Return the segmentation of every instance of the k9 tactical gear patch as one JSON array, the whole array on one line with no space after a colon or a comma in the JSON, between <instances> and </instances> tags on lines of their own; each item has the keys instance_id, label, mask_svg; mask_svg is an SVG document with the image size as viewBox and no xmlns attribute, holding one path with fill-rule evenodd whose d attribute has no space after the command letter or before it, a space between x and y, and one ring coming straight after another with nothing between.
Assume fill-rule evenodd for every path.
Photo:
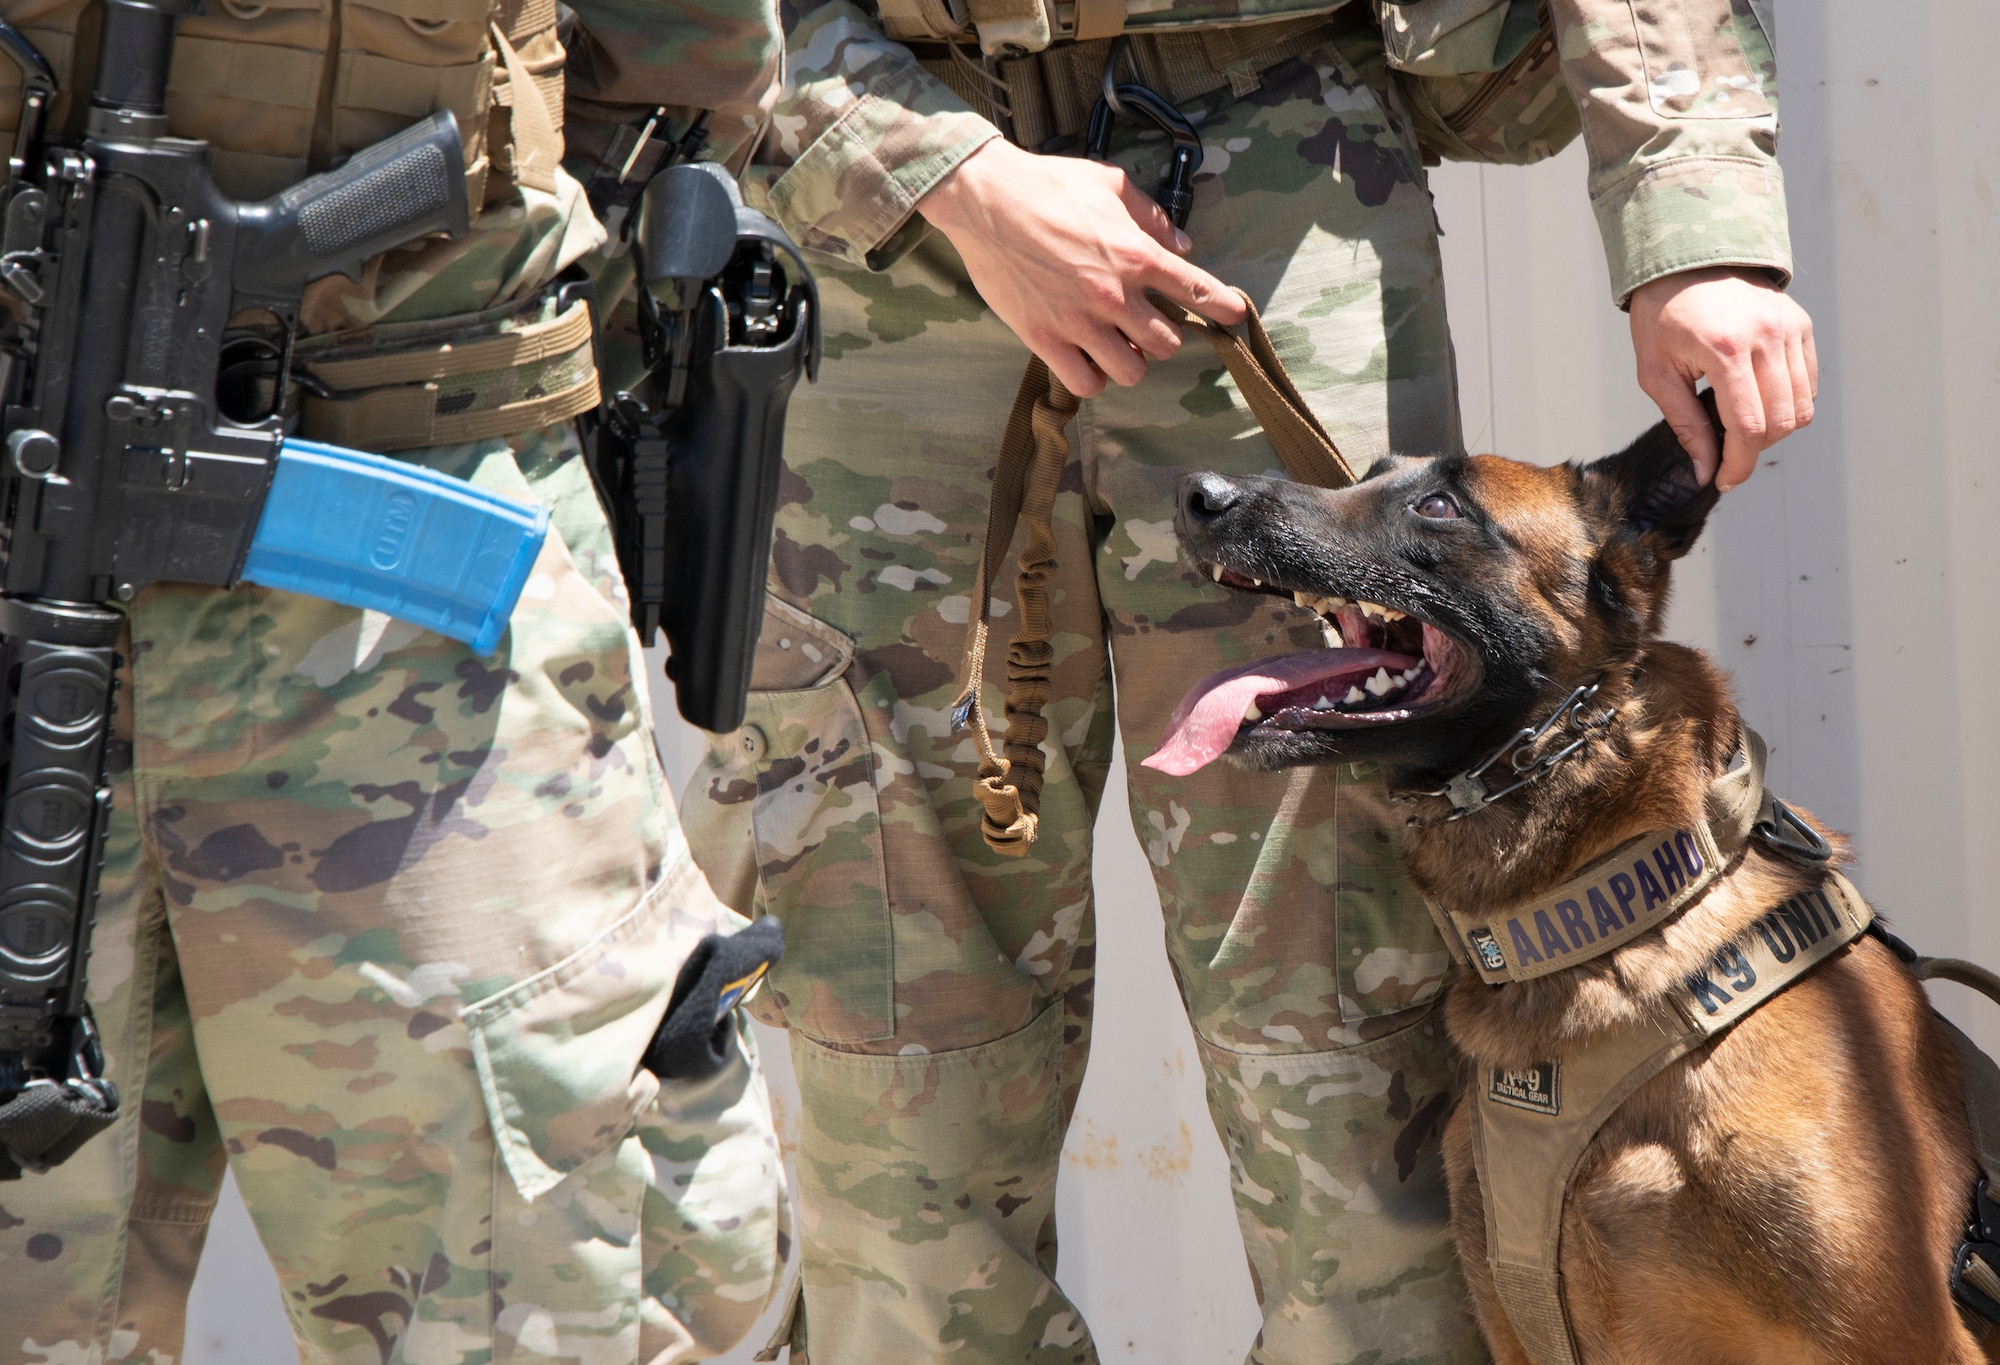
<instances>
[{"instance_id":1,"label":"k9 tactical gear patch","mask_svg":"<svg viewBox=\"0 0 2000 1365\"><path fill-rule=\"evenodd\" d=\"M1553 1061L1537 1062L1523 1069L1492 1068L1487 1095L1493 1101L1537 1113L1554 1116L1561 1112L1560 1085L1560 1064Z\"/></svg>"},{"instance_id":2,"label":"k9 tactical gear patch","mask_svg":"<svg viewBox=\"0 0 2000 1365\"><path fill-rule=\"evenodd\" d=\"M1485 970L1497 973L1507 969L1504 954L1492 933L1486 928L1471 930L1468 936L1470 945Z\"/></svg>"}]
</instances>

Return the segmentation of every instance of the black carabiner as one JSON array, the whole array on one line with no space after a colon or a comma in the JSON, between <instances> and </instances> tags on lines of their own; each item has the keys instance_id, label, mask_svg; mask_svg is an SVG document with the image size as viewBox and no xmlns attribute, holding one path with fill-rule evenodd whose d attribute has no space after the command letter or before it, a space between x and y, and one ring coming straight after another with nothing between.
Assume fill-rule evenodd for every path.
<instances>
[{"instance_id":1,"label":"black carabiner","mask_svg":"<svg viewBox=\"0 0 2000 1365\"><path fill-rule=\"evenodd\" d=\"M1148 86L1117 81L1118 70L1129 49L1129 37L1122 35L1113 42L1104 73L1102 93L1091 109L1085 143L1087 157L1097 161L1107 161L1114 122L1119 117L1149 122L1172 139L1173 153L1154 197L1177 228L1184 228L1193 207L1192 178L1203 162L1203 148L1198 134L1187 117Z\"/></svg>"}]
</instances>

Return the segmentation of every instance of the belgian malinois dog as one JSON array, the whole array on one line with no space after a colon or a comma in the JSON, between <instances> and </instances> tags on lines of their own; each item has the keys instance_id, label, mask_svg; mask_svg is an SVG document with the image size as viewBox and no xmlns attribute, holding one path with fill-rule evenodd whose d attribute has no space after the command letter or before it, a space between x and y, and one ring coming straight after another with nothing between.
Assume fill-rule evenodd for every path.
<instances>
[{"instance_id":1,"label":"belgian malinois dog","mask_svg":"<svg viewBox=\"0 0 2000 1365\"><path fill-rule=\"evenodd\" d=\"M1540 467L1491 456L1383 459L1356 485L1333 492L1271 479L1192 475L1184 482L1177 525L1185 555L1220 584L1287 597L1319 613L1329 646L1226 670L1192 688L1148 765L1182 775L1220 757L1257 769L1370 759L1405 805L1404 862L1414 885L1440 907L1525 904L1639 835L1697 821L1710 783L1739 762L1745 741L1726 677L1701 651L1659 639L1671 564L1690 549L1717 500L1664 423L1621 453L1583 466ZM1947 1286L1979 1174L1958 1056L1912 974L1882 936L1861 936L1729 1029L1645 1081L1602 1126L1576 1166L1560 1219L1561 1300L1580 1365L1905 1365L1991 1361ZM1444 1017L1471 1084L1578 1055L1714 968L1712 954L1849 858L1846 841L1828 834L1818 867L1751 839L1702 894L1649 932L1565 971L1494 985L1465 969L1448 985ZM1466 1097L1443 1132L1454 1229L1477 1318L1499 1365L1531 1365L1495 1287ZM1565 712L1570 717L1503 767L1539 775L1489 804L1453 800L1450 784L1518 736ZM1567 758L1542 767L1548 753L1581 737Z\"/></svg>"}]
</instances>

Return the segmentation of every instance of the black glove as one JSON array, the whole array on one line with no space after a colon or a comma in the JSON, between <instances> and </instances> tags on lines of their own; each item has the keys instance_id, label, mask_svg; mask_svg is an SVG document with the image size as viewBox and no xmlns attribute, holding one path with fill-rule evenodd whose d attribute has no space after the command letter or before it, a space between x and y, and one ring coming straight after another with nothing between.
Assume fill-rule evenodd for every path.
<instances>
[{"instance_id":1,"label":"black glove","mask_svg":"<svg viewBox=\"0 0 2000 1365\"><path fill-rule=\"evenodd\" d=\"M662 1079L704 1079L719 1073L729 1062L734 1034L733 1008L752 992L784 953L781 921L767 915L733 935L711 934L701 939L681 969L665 1017L643 1057L643 1065Z\"/></svg>"},{"instance_id":2,"label":"black glove","mask_svg":"<svg viewBox=\"0 0 2000 1365\"><path fill-rule=\"evenodd\" d=\"M24 1170L42 1171L65 1160L93 1136L115 1122L118 1110L117 1091L109 1080L89 1079L60 1083L41 1081L29 1085L0 1107L0 1181L20 1179Z\"/></svg>"}]
</instances>

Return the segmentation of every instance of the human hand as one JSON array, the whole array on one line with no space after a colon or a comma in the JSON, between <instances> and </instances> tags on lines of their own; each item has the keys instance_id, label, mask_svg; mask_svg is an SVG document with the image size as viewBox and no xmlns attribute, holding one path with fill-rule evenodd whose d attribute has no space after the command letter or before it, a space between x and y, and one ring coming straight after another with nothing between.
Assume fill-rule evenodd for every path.
<instances>
[{"instance_id":1,"label":"human hand","mask_svg":"<svg viewBox=\"0 0 2000 1365\"><path fill-rule=\"evenodd\" d=\"M1181 346L1181 331L1145 297L1148 289L1226 326L1241 321L1247 311L1237 292L1182 258L1192 245L1160 208L1117 167L1081 159L1034 155L996 139L963 161L918 204L918 211L950 239L983 299L1072 393L1085 398L1103 391L1106 378L1129 387L1145 378L1147 360L1170 358Z\"/></svg>"},{"instance_id":2,"label":"human hand","mask_svg":"<svg viewBox=\"0 0 2000 1365\"><path fill-rule=\"evenodd\" d=\"M1800 306L1753 269L1718 267L1669 274L1640 287L1631 297L1630 322L1640 387L1655 402L1694 461L1699 479L1726 493L1753 474L1759 453L1812 421L1819 374L1810 318ZM1719 452L1712 424L1695 393L1695 380L1709 379L1725 431Z\"/></svg>"}]
</instances>

